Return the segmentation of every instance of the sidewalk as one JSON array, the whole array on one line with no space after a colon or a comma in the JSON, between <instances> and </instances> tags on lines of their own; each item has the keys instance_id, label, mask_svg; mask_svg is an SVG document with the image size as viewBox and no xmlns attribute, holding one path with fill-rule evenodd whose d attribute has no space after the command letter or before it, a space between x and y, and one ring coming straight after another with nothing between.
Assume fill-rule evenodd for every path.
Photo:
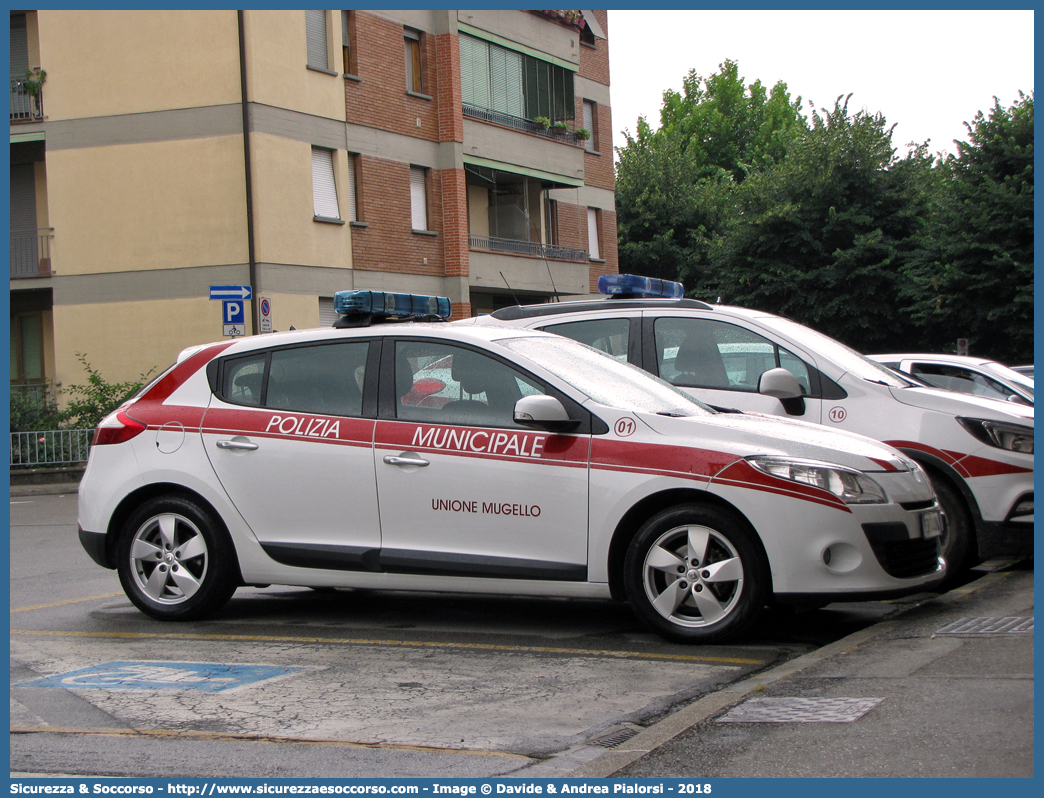
<instances>
[{"instance_id":1,"label":"sidewalk","mask_svg":"<svg viewBox=\"0 0 1044 798\"><path fill-rule=\"evenodd\" d=\"M44 495L76 495L78 492L79 482L64 482L60 483L52 483L25 485L10 485L10 495L13 497L24 497Z\"/></svg>"},{"instance_id":2,"label":"sidewalk","mask_svg":"<svg viewBox=\"0 0 1044 798\"><path fill-rule=\"evenodd\" d=\"M965 586L910 608L897 616L757 676L708 695L570 773L570 777L627 777L751 778L806 777L1032 777L1034 716L1033 561L1028 559L1003 572L987 573Z\"/></svg>"}]
</instances>

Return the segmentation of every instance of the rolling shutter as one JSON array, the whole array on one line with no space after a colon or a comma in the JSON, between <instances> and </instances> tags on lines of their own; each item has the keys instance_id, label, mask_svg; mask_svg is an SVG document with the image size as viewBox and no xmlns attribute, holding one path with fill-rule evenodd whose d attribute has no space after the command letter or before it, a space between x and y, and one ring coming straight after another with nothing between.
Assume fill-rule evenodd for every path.
<instances>
[{"instance_id":1,"label":"rolling shutter","mask_svg":"<svg viewBox=\"0 0 1044 798\"><path fill-rule=\"evenodd\" d=\"M410 184L412 227L415 230L427 230L426 176L426 169L422 167L411 166L410 173Z\"/></svg>"},{"instance_id":2,"label":"rolling shutter","mask_svg":"<svg viewBox=\"0 0 1044 798\"><path fill-rule=\"evenodd\" d=\"M314 215L318 217L336 219L340 218L333 170L332 151L320 148L312 147L312 164Z\"/></svg>"},{"instance_id":3,"label":"rolling shutter","mask_svg":"<svg viewBox=\"0 0 1044 798\"><path fill-rule=\"evenodd\" d=\"M601 259L598 234L597 213L597 209L593 208L588 208L588 229L589 251L589 257L593 259Z\"/></svg>"},{"instance_id":4,"label":"rolling shutter","mask_svg":"<svg viewBox=\"0 0 1044 798\"><path fill-rule=\"evenodd\" d=\"M307 65L313 67L324 70L329 70L329 61L327 45L327 29L326 10L306 10L306 31L307 53Z\"/></svg>"}]
</instances>

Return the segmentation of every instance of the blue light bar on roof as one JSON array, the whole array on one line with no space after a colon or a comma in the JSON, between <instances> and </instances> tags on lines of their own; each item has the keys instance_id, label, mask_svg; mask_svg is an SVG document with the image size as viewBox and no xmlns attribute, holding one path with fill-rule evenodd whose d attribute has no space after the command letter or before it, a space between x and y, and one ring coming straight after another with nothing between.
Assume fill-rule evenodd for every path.
<instances>
[{"instance_id":1,"label":"blue light bar on roof","mask_svg":"<svg viewBox=\"0 0 1044 798\"><path fill-rule=\"evenodd\" d=\"M450 299L444 297L398 293L390 293L365 290L336 292L334 299L334 309L338 314L350 316L369 314L404 317L413 316L435 316L441 318L449 318L451 311Z\"/></svg>"},{"instance_id":2,"label":"blue light bar on roof","mask_svg":"<svg viewBox=\"0 0 1044 798\"><path fill-rule=\"evenodd\" d=\"M598 282L599 293L611 295L625 295L639 297L681 298L684 294L682 283L652 278L622 274L600 275Z\"/></svg>"}]
</instances>

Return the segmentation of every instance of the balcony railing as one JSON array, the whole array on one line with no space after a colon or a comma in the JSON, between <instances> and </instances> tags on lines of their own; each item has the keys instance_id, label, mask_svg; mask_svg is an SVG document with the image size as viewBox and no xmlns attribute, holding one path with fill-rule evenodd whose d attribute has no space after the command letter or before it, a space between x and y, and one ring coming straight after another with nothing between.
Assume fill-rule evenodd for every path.
<instances>
[{"instance_id":1,"label":"balcony railing","mask_svg":"<svg viewBox=\"0 0 1044 798\"><path fill-rule=\"evenodd\" d=\"M23 81L10 81L10 122L28 122L44 120L43 108L43 93L42 88L37 95L29 95L24 88Z\"/></svg>"},{"instance_id":2,"label":"balcony railing","mask_svg":"<svg viewBox=\"0 0 1044 798\"><path fill-rule=\"evenodd\" d=\"M572 144L583 143L572 131L564 131L553 128L545 128L531 120L464 103L462 113L466 116L528 132L545 136L552 139Z\"/></svg>"},{"instance_id":3,"label":"balcony railing","mask_svg":"<svg viewBox=\"0 0 1044 798\"><path fill-rule=\"evenodd\" d=\"M582 249L548 246L524 241L478 236L469 236L469 248L546 258L582 262L588 260L588 252Z\"/></svg>"},{"instance_id":4,"label":"balcony railing","mask_svg":"<svg viewBox=\"0 0 1044 798\"><path fill-rule=\"evenodd\" d=\"M53 227L29 231L11 231L10 243L11 259L11 279L41 277L52 275L51 254L51 240L53 236Z\"/></svg>"}]
</instances>

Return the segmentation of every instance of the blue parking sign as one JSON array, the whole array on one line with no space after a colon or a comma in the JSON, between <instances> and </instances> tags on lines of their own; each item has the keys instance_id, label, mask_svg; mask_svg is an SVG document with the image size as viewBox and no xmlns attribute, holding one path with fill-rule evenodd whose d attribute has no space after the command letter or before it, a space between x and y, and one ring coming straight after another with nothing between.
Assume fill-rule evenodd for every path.
<instances>
[{"instance_id":1,"label":"blue parking sign","mask_svg":"<svg viewBox=\"0 0 1044 798\"><path fill-rule=\"evenodd\" d=\"M237 324L241 325L245 323L245 302L238 300L222 300L223 318L223 324Z\"/></svg>"}]
</instances>

